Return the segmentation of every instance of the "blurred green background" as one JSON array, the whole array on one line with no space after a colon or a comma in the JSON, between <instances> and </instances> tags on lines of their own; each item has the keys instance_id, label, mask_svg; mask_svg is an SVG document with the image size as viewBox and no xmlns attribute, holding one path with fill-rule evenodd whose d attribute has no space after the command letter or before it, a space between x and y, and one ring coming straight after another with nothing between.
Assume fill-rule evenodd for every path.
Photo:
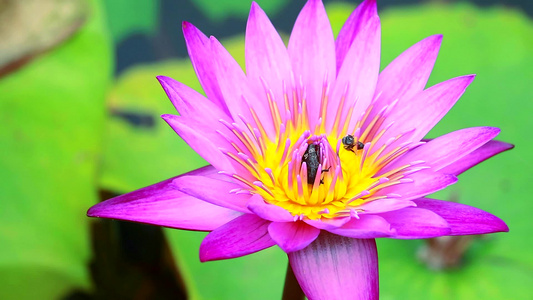
<instances>
[{"instance_id":1,"label":"blurred green background","mask_svg":"<svg viewBox=\"0 0 533 300\"><path fill-rule=\"evenodd\" d=\"M175 112L154 76L167 75L201 91L187 56L180 28L183 20L190 21L207 34L217 36L242 65L244 56L243 36L250 4L249 0L168 0L116 1L0 0L0 295L1 299L280 299L287 261L283 252L275 247L243 258L201 264L198 260L198 247L205 233L181 231L116 221L88 219L84 213L94 203L177 175L206 164L158 116ZM438 270L429 267L418 257L427 241L379 240L381 299L529 299L533 285L532 224L530 213L533 209L532 161L533 95L533 1L408 1L378 0L383 31L382 68L409 46L431 34L445 34L441 50L428 86L462 74L477 73L476 79L458 103L429 136L434 137L460 128L476 126L497 126L503 130L498 139L516 144L516 148L492 159L461 175L460 182L435 196L441 199L448 199L479 207L497 215L507 222L511 232L471 238L459 266ZM304 1L258 0L277 28L287 37ZM335 34L357 2L325 1Z\"/></svg>"}]
</instances>

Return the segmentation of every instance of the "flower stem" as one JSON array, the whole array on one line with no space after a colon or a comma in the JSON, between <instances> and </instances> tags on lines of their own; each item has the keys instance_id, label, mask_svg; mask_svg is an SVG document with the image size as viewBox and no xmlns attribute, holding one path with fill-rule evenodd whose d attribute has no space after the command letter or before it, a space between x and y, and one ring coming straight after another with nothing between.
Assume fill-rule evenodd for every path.
<instances>
[{"instance_id":1,"label":"flower stem","mask_svg":"<svg viewBox=\"0 0 533 300\"><path fill-rule=\"evenodd\" d=\"M300 287L298 282L295 276L289 263L288 262L287 267L284 289L283 290L282 300L301 300L305 299L305 295Z\"/></svg>"}]
</instances>

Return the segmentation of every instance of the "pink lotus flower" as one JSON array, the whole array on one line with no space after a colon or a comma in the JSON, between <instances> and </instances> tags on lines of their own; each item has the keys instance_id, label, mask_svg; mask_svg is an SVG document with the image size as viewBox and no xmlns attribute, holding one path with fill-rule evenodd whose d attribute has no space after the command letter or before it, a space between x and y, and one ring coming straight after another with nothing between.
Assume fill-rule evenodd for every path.
<instances>
[{"instance_id":1,"label":"pink lotus flower","mask_svg":"<svg viewBox=\"0 0 533 300\"><path fill-rule=\"evenodd\" d=\"M207 97L170 78L159 76L159 80L180 115L162 115L163 119L196 151L211 165L95 205L88 212L88 216L120 219L182 229L211 231L200 246L200 260L205 261L239 257L276 245L288 254L291 266L305 294L311 299L378 299L378 268L375 238L414 239L508 231L506 224L496 217L475 207L423 197L457 182L457 175L491 156L511 148L510 144L491 140L500 132L498 128L480 127L459 130L429 141L421 140L456 102L475 77L471 75L454 78L424 90L439 50L441 35L430 36L405 51L380 73L380 25L375 0L366 0L353 12L335 40L321 0L309 0L297 19L287 48L259 5L252 3L246 31L246 75L215 37L208 38L190 23L182 23L190 57Z\"/></svg>"}]
</instances>

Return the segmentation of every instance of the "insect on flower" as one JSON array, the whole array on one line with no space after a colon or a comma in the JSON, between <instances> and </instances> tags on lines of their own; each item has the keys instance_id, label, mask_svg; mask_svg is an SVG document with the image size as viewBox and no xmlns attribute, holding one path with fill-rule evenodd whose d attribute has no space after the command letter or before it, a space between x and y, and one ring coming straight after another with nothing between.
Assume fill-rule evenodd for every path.
<instances>
[{"instance_id":1,"label":"insect on flower","mask_svg":"<svg viewBox=\"0 0 533 300\"><path fill-rule=\"evenodd\" d=\"M364 148L364 144L363 143L359 141L355 142L355 139L353 135L347 135L342 138L342 142L344 146L345 149L353 152L353 148L356 147L357 150L361 150Z\"/></svg>"},{"instance_id":2,"label":"insect on flower","mask_svg":"<svg viewBox=\"0 0 533 300\"><path fill-rule=\"evenodd\" d=\"M200 261L206 261L239 257L276 245L286 253L298 282L309 299L377 299L379 290L377 256L375 238L413 239L453 235L481 234L509 230L504 222L490 213L462 204L426 198L430 194L455 183L458 174L494 155L513 147L509 144L492 140L501 130L493 127L476 127L459 130L428 141L422 139L455 103L474 79L473 75L463 75L425 89L443 37L437 34L424 39L405 51L380 73L381 26L375 0L366 0L351 14L335 41L322 1L309 0L300 13L286 46L266 15L256 3L252 4L246 30L245 48L246 74L216 38L206 36L190 23L183 22L183 30L192 63L206 96L170 78L162 76L157 77L179 114L161 116L183 139L211 165L95 205L88 212L88 216L121 219L183 229L210 231L200 246Z\"/></svg>"}]
</instances>

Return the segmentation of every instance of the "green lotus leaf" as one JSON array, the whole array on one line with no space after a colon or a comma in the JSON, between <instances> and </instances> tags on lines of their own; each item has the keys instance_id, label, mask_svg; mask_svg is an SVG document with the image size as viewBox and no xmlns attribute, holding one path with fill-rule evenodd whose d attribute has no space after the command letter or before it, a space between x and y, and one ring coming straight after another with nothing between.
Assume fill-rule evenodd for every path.
<instances>
[{"instance_id":1,"label":"green lotus leaf","mask_svg":"<svg viewBox=\"0 0 533 300\"><path fill-rule=\"evenodd\" d=\"M68 293L72 289L88 288L90 284L87 266L90 255L88 219L85 214L88 207L97 202L96 175L101 147L103 124L105 114L104 103L111 76L112 51L98 2L93 1L91 5L91 15L81 29L65 42L0 80L0 119L2 123L0 130L0 180L1 184L0 195L0 246L0 299L56 299Z\"/></svg>"}]
</instances>

